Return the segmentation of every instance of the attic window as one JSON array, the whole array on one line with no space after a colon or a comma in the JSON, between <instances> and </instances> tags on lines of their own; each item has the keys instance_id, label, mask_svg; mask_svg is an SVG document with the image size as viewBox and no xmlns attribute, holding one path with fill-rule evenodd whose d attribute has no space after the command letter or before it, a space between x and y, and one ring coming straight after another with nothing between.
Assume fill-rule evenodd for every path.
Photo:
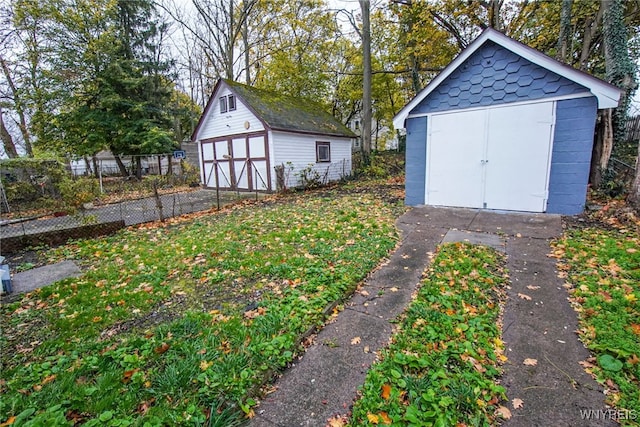
<instances>
[{"instance_id":1,"label":"attic window","mask_svg":"<svg viewBox=\"0 0 640 427\"><path fill-rule=\"evenodd\" d=\"M221 113L225 113L229 111L235 111L236 109L236 105L235 96L233 95L226 95L228 96L223 96L219 98L220 104L220 111Z\"/></svg>"},{"instance_id":2,"label":"attic window","mask_svg":"<svg viewBox=\"0 0 640 427\"><path fill-rule=\"evenodd\" d=\"M316 142L316 162L329 162L331 161L330 154L330 142Z\"/></svg>"}]
</instances>

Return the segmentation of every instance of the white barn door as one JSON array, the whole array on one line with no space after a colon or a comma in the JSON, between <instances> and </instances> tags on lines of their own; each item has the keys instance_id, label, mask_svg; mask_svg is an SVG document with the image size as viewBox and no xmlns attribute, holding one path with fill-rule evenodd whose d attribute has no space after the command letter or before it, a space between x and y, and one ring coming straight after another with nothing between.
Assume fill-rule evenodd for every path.
<instances>
[{"instance_id":1,"label":"white barn door","mask_svg":"<svg viewBox=\"0 0 640 427\"><path fill-rule=\"evenodd\" d=\"M546 206L551 150L554 102L538 103L432 115L428 123L426 203L432 205L542 212L546 210Z\"/></svg>"},{"instance_id":2,"label":"white barn door","mask_svg":"<svg viewBox=\"0 0 640 427\"><path fill-rule=\"evenodd\" d=\"M269 169L269 161L267 147L267 136L265 132L260 133L222 137L201 142L203 177L205 187L244 191L271 191Z\"/></svg>"},{"instance_id":3,"label":"white barn door","mask_svg":"<svg viewBox=\"0 0 640 427\"><path fill-rule=\"evenodd\" d=\"M472 111L468 112L434 115L428 128L429 136L427 147L427 190L425 200L427 204L434 205L481 208L483 204L482 164L479 160L484 157L484 146L483 142L486 120L485 111Z\"/></svg>"},{"instance_id":4,"label":"white barn door","mask_svg":"<svg viewBox=\"0 0 640 427\"><path fill-rule=\"evenodd\" d=\"M550 164L553 117L553 103L547 102L489 110L489 133L487 153L485 196L486 208L493 209L515 210L533 212L542 212L546 210L546 205Z\"/></svg>"}]
</instances>

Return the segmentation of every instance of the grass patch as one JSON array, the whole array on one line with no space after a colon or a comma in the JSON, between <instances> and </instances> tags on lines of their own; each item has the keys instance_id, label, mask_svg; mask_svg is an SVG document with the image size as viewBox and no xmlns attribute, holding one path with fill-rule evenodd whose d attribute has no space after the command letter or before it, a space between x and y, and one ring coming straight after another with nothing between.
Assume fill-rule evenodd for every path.
<instances>
[{"instance_id":1,"label":"grass patch","mask_svg":"<svg viewBox=\"0 0 640 427\"><path fill-rule=\"evenodd\" d=\"M582 364L607 390L607 403L621 410L634 411L636 419L619 419L623 425L639 425L640 409L640 239L635 231L615 230L604 230L597 228L570 229L563 239L555 243L556 255L565 260L558 265L571 285L570 292L573 305L578 312L580 324L579 333L581 339L596 357Z\"/></svg>"},{"instance_id":2,"label":"grass patch","mask_svg":"<svg viewBox=\"0 0 640 427\"><path fill-rule=\"evenodd\" d=\"M163 425L233 425L250 413L255 402L250 398L271 374L291 361L299 348L299 337L311 327L323 324L325 307L347 296L395 245L398 237L393 221L403 209L396 198L394 203L352 186L347 193L331 190L286 197L162 228L143 226L126 230L111 237L78 242L57 249L52 256L80 261L85 271L82 277L63 281L23 296L21 300L2 306L3 335L0 339L1 380L0 421L13 421L15 425L70 425L81 422L88 426Z\"/></svg>"},{"instance_id":3,"label":"grass patch","mask_svg":"<svg viewBox=\"0 0 640 427\"><path fill-rule=\"evenodd\" d=\"M350 425L418 425L422 426L489 425L494 421L494 413L500 399L505 398L504 389L495 382L500 374L499 365L505 360L499 322L500 307L505 297L502 288L507 281L503 257L492 249L457 243L441 246L414 300L404 314L389 347L381 352L380 359L369 371L359 399L354 406Z\"/></svg>"}]
</instances>

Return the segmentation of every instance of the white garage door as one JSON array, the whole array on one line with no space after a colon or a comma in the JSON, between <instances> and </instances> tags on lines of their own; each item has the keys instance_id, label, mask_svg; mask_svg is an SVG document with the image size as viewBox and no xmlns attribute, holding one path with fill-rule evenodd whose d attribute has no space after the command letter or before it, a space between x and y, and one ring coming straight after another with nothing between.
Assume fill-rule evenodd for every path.
<instances>
[{"instance_id":1,"label":"white garage door","mask_svg":"<svg viewBox=\"0 0 640 427\"><path fill-rule=\"evenodd\" d=\"M432 205L542 212L546 210L546 205L550 160L554 106L553 102L532 104L431 115L428 126L426 203Z\"/></svg>"}]
</instances>

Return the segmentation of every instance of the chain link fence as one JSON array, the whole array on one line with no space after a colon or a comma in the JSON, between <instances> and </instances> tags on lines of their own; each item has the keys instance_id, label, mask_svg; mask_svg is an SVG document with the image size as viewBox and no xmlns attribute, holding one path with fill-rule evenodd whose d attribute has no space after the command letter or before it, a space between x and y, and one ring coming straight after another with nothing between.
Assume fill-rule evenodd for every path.
<instances>
[{"instance_id":1,"label":"chain link fence","mask_svg":"<svg viewBox=\"0 0 640 427\"><path fill-rule=\"evenodd\" d=\"M258 198L258 193L226 192L199 189L199 172L194 166L166 155L129 159L125 166L131 173L136 164L144 165L142 179L135 178L135 173L117 177L112 163L103 161L94 163L65 165L51 160L15 159L0 162L0 253L7 254L32 246L60 244L71 238L91 237L109 233L126 226L159 220L214 208L245 198Z\"/></svg>"}]
</instances>

